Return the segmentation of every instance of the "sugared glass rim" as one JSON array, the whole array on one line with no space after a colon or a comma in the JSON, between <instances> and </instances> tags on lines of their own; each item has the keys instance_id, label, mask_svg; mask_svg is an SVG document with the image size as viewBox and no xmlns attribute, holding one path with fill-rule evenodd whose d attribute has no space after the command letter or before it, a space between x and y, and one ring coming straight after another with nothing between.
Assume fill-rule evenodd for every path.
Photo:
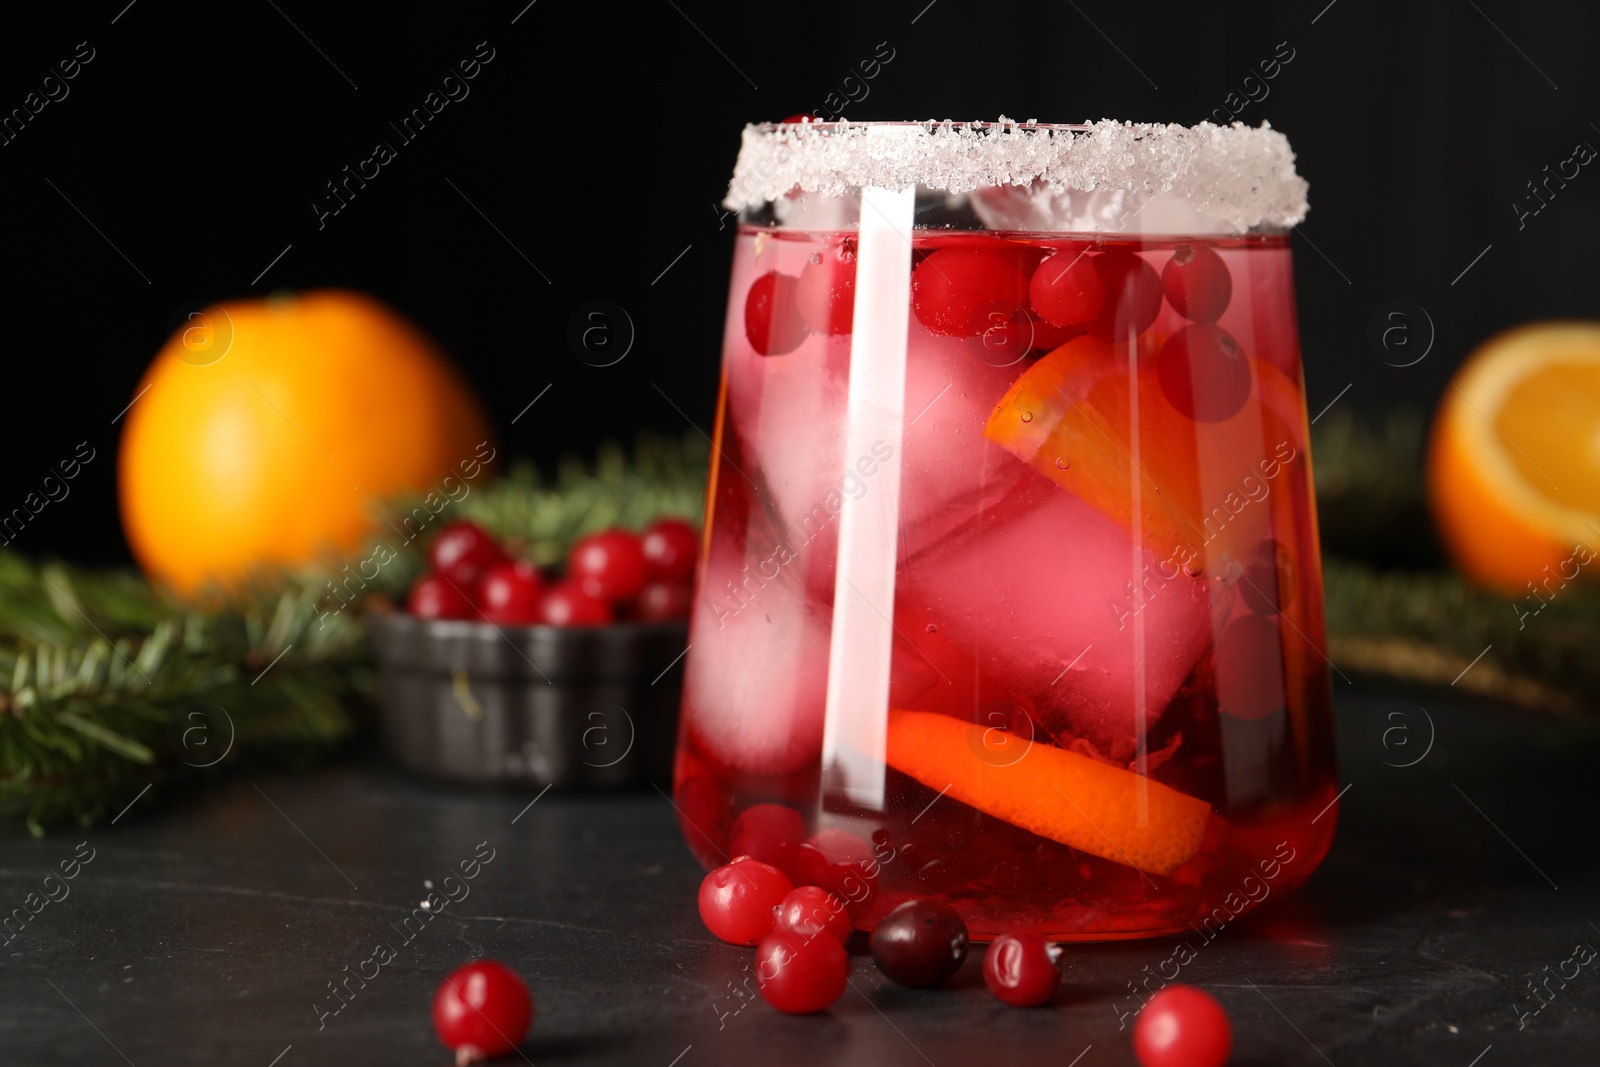
<instances>
[{"instance_id":1,"label":"sugared glass rim","mask_svg":"<svg viewBox=\"0 0 1600 1067\"><path fill-rule=\"evenodd\" d=\"M1156 198L1179 201L1223 230L1240 233L1291 228L1306 217L1308 184L1297 173L1288 139L1270 126L1148 124L1109 120L1068 124L1013 121L1003 116L995 122L920 121L761 123L747 125L724 206L733 211L752 209L798 192L827 197L853 196L863 188L923 188L961 195L984 189L1006 189L1044 198L1120 194L1144 201Z\"/></svg>"}]
</instances>

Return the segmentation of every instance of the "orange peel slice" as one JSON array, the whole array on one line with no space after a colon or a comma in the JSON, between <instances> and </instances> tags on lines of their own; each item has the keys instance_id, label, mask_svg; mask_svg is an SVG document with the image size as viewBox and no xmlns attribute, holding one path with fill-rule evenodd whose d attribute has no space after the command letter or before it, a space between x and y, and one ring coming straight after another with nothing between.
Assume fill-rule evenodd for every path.
<instances>
[{"instance_id":1,"label":"orange peel slice","mask_svg":"<svg viewBox=\"0 0 1600 1067\"><path fill-rule=\"evenodd\" d=\"M1252 392L1238 415L1218 423L1198 423L1168 403L1154 368L1163 338L1151 333L1141 338L1131 360L1126 346L1114 347L1085 334L1045 356L1015 381L986 422L985 436L1112 519L1135 531L1155 558L1183 566L1195 559L1207 565L1248 555L1268 529L1268 508L1257 503L1288 463L1303 462L1305 411L1296 385L1271 363L1251 357Z\"/></svg>"},{"instance_id":2,"label":"orange peel slice","mask_svg":"<svg viewBox=\"0 0 1600 1067\"><path fill-rule=\"evenodd\" d=\"M1200 847L1211 810L1209 804L1149 778L1052 745L1017 740L1020 756L1002 752L981 726L936 713L896 709L889 713L886 753L887 764L922 783L988 815L1092 855L1150 873L1167 875L1194 856Z\"/></svg>"}]
</instances>

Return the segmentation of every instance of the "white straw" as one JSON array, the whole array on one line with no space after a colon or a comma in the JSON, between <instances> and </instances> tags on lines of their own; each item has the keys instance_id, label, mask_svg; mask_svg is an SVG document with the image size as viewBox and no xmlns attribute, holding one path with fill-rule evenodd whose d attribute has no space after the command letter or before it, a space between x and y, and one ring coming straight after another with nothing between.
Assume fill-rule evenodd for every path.
<instances>
[{"instance_id":1,"label":"white straw","mask_svg":"<svg viewBox=\"0 0 1600 1067\"><path fill-rule=\"evenodd\" d=\"M864 459L874 462L886 443L893 453L866 482L870 489L854 498L845 496L841 513L823 742L824 786L829 793L842 793L850 802L874 810L882 810L886 775L885 758L899 514L899 500L915 190L911 186L897 191L869 188L862 191L844 457L847 470Z\"/></svg>"}]
</instances>

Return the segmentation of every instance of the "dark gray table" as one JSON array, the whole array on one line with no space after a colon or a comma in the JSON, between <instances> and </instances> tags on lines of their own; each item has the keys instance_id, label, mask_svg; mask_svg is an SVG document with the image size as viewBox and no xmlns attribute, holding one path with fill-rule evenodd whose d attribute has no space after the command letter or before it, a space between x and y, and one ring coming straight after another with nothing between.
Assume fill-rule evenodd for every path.
<instances>
[{"instance_id":1,"label":"dark gray table","mask_svg":"<svg viewBox=\"0 0 1600 1067\"><path fill-rule=\"evenodd\" d=\"M0 1064L184 1065L449 1064L430 1027L428 1001L442 974L467 958L487 954L513 963L533 985L539 1016L524 1055L533 1064L906 1064L1020 1063L1086 1067L1134 1062L1113 1007L1134 980L1172 954L1172 939L1069 948L1063 991L1051 1008L1009 1010L983 990L976 953L948 990L921 992L894 987L858 956L844 998L825 1016L790 1019L731 993L751 954L716 942L700 927L692 900L701 874L680 843L672 810L657 792L591 796L482 793L414 781L370 753L302 777L270 774L128 813L117 823L32 841L14 825L0 831L0 906L18 908L84 840L94 856L0 952ZM1438 1064L1456 1067L1597 1062L1600 1044L1600 959L1559 980L1580 941L1600 946L1600 862L1596 858L1598 730L1584 723L1542 721L1435 692L1406 694L1340 685L1343 820L1332 855L1306 889L1223 931L1182 972L1220 997L1237 1028L1235 1064ZM407 940L396 928L483 841L493 853L459 902L449 903ZM330 985L361 969L379 941L402 949L336 1016ZM1548 980L1541 1011L1528 986Z\"/></svg>"}]
</instances>

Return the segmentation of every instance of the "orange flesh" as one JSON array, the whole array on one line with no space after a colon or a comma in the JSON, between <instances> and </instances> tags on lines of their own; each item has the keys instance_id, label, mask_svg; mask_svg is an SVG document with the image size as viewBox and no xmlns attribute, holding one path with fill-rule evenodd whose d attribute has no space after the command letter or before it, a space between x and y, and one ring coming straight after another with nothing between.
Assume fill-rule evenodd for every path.
<instances>
[{"instance_id":1,"label":"orange flesh","mask_svg":"<svg viewBox=\"0 0 1600 1067\"><path fill-rule=\"evenodd\" d=\"M1553 363L1528 375L1510 389L1503 405L1492 420L1507 445L1506 456L1528 487L1567 508L1592 510L1600 499L1600 382L1591 363Z\"/></svg>"}]
</instances>

